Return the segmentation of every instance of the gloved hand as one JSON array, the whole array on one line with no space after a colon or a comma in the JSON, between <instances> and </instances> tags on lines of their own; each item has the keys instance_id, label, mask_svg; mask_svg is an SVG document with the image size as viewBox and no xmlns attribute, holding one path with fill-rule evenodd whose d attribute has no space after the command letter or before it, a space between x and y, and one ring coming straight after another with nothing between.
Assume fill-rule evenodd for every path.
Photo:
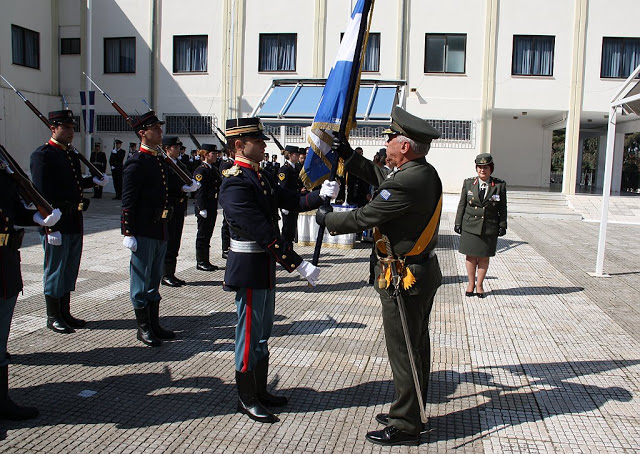
<instances>
[{"instance_id":1,"label":"gloved hand","mask_svg":"<svg viewBox=\"0 0 640 454\"><path fill-rule=\"evenodd\" d=\"M338 132L334 131L333 133L334 137L333 141L332 150L341 158L345 160L349 158L353 155L354 151L351 147L346 138Z\"/></svg>"},{"instance_id":2,"label":"gloved hand","mask_svg":"<svg viewBox=\"0 0 640 454\"><path fill-rule=\"evenodd\" d=\"M125 236L123 240L123 245L127 248L131 250L132 252L136 252L137 248L137 241L135 237L133 236Z\"/></svg>"},{"instance_id":3,"label":"gloved hand","mask_svg":"<svg viewBox=\"0 0 640 454\"><path fill-rule=\"evenodd\" d=\"M94 184L104 187L110 180L107 174L104 174L102 179L100 179L97 177L93 177L92 181L93 181Z\"/></svg>"},{"instance_id":4,"label":"gloved hand","mask_svg":"<svg viewBox=\"0 0 640 454\"><path fill-rule=\"evenodd\" d=\"M183 192L188 193L197 191L200 187L200 183L198 182L194 179L192 179L192 184L190 185L183 185L181 189L182 189Z\"/></svg>"},{"instance_id":5,"label":"gloved hand","mask_svg":"<svg viewBox=\"0 0 640 454\"><path fill-rule=\"evenodd\" d=\"M304 260L300 264L295 270L312 285L310 286L315 286L318 284L319 280L320 269L319 268Z\"/></svg>"},{"instance_id":6,"label":"gloved hand","mask_svg":"<svg viewBox=\"0 0 640 454\"><path fill-rule=\"evenodd\" d=\"M287 215L289 214L289 210L283 209L281 209L283 215Z\"/></svg>"},{"instance_id":7,"label":"gloved hand","mask_svg":"<svg viewBox=\"0 0 640 454\"><path fill-rule=\"evenodd\" d=\"M323 200L327 198L331 199L335 199L339 192L340 188L340 184L336 181L331 181L325 180L322 185L319 195Z\"/></svg>"},{"instance_id":8,"label":"gloved hand","mask_svg":"<svg viewBox=\"0 0 640 454\"><path fill-rule=\"evenodd\" d=\"M47 235L47 243L53 246L58 246L62 244L62 237L60 232L59 231L55 231L50 233Z\"/></svg>"},{"instance_id":9,"label":"gloved hand","mask_svg":"<svg viewBox=\"0 0 640 454\"><path fill-rule=\"evenodd\" d=\"M325 227L325 220L327 213L329 213L333 211L333 209L331 205L322 205L317 209L316 214L316 220L317 224L321 227Z\"/></svg>"},{"instance_id":10,"label":"gloved hand","mask_svg":"<svg viewBox=\"0 0 640 454\"><path fill-rule=\"evenodd\" d=\"M59 209L55 208L50 215L43 219L41 214L39 212L35 212L33 216L33 221L41 226L45 226L49 227L54 225L58 222L61 217L62 213Z\"/></svg>"},{"instance_id":11,"label":"gloved hand","mask_svg":"<svg viewBox=\"0 0 640 454\"><path fill-rule=\"evenodd\" d=\"M502 227L499 227L498 236L500 237L505 235L506 233L506 229Z\"/></svg>"},{"instance_id":12,"label":"gloved hand","mask_svg":"<svg viewBox=\"0 0 640 454\"><path fill-rule=\"evenodd\" d=\"M454 229L455 233L460 234L461 234L462 230L462 229L461 225L454 225Z\"/></svg>"},{"instance_id":13,"label":"gloved hand","mask_svg":"<svg viewBox=\"0 0 640 454\"><path fill-rule=\"evenodd\" d=\"M207 210L202 210L198 212L199 216L206 219L208 215L208 214Z\"/></svg>"}]
</instances>

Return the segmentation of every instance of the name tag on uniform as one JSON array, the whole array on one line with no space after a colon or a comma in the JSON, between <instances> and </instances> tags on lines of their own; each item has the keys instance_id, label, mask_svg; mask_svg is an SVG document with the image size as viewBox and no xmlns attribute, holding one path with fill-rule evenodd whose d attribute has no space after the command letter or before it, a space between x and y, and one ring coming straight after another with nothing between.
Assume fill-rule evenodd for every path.
<instances>
[{"instance_id":1,"label":"name tag on uniform","mask_svg":"<svg viewBox=\"0 0 640 454\"><path fill-rule=\"evenodd\" d=\"M492 201L500 201L500 195L498 194L494 194L491 198Z\"/></svg>"}]
</instances>

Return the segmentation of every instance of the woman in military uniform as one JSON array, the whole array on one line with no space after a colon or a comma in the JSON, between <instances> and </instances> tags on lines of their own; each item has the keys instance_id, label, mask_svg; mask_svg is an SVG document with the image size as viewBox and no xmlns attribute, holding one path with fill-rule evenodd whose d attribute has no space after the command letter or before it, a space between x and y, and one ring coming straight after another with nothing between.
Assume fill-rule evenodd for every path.
<instances>
[{"instance_id":1,"label":"woman in military uniform","mask_svg":"<svg viewBox=\"0 0 640 454\"><path fill-rule=\"evenodd\" d=\"M461 235L459 252L466 255L466 267L469 280L465 295L470 297L475 295L481 299L485 296L483 284L488 268L490 257L495 256L498 236L505 235L507 227L507 206L506 183L502 180L491 176L494 170L494 163L491 155L486 152L477 156L475 160L477 177L468 178L464 181L455 221L454 231Z\"/></svg>"},{"instance_id":2,"label":"woman in military uniform","mask_svg":"<svg viewBox=\"0 0 640 454\"><path fill-rule=\"evenodd\" d=\"M194 178L201 184L200 188L196 193L196 197L195 212L197 219L196 252L197 269L203 271L215 271L219 269L217 266L210 263L210 242L213 232L217 215L219 189L222 182L221 176L217 166L215 165L217 158L217 149L216 145L210 144L202 144L201 148L198 152L201 164L194 172Z\"/></svg>"},{"instance_id":3,"label":"woman in military uniform","mask_svg":"<svg viewBox=\"0 0 640 454\"><path fill-rule=\"evenodd\" d=\"M278 174L279 185L284 188L301 195L304 186L299 177L300 168L299 167L300 150L298 147L287 145L283 151L285 162ZM282 235L284 239L288 244L292 244L296 240L298 212L290 212L286 209L282 209Z\"/></svg>"}]
</instances>

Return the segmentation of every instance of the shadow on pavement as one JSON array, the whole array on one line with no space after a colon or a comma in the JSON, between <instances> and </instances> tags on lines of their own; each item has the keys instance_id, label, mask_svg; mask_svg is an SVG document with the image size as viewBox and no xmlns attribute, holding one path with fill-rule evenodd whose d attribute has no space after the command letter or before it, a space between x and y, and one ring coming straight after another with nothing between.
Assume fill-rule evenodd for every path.
<instances>
[{"instance_id":1,"label":"shadow on pavement","mask_svg":"<svg viewBox=\"0 0 640 454\"><path fill-rule=\"evenodd\" d=\"M524 286L522 287L497 289L486 292L487 295L493 294L494 295L511 295L515 296L530 295L545 295L564 294L575 293L584 291L584 287L575 287L571 286L569 287L547 286Z\"/></svg>"}]
</instances>

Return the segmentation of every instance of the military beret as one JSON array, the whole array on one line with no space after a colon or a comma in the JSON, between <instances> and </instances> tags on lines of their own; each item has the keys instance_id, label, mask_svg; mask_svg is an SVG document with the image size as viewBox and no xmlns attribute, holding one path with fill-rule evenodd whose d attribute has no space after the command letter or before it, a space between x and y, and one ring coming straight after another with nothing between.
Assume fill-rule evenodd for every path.
<instances>
[{"instance_id":1,"label":"military beret","mask_svg":"<svg viewBox=\"0 0 640 454\"><path fill-rule=\"evenodd\" d=\"M166 123L158 119L154 111L150 111L136 118L132 121L132 127L135 132L142 129L146 129L155 124L159 124L162 125Z\"/></svg>"},{"instance_id":2,"label":"military beret","mask_svg":"<svg viewBox=\"0 0 640 454\"><path fill-rule=\"evenodd\" d=\"M228 140L242 137L252 137L267 140L270 138L263 133L263 126L259 117L250 117L248 118L228 119L226 122L226 130L225 134Z\"/></svg>"},{"instance_id":3,"label":"military beret","mask_svg":"<svg viewBox=\"0 0 640 454\"><path fill-rule=\"evenodd\" d=\"M217 152L217 147L215 144L211 144L205 143L203 145L202 143L200 149L209 152Z\"/></svg>"},{"instance_id":4,"label":"military beret","mask_svg":"<svg viewBox=\"0 0 640 454\"><path fill-rule=\"evenodd\" d=\"M63 125L61 124L75 125L76 123L74 115L71 110L60 110L54 111L49 112L48 117L49 123L53 125Z\"/></svg>"},{"instance_id":5,"label":"military beret","mask_svg":"<svg viewBox=\"0 0 640 454\"><path fill-rule=\"evenodd\" d=\"M393 109L391 117L392 122L388 129L384 130L382 134L396 134L405 136L420 143L430 143L432 140L440 137L441 133L429 124L428 121L415 116L407 112L407 111L396 105Z\"/></svg>"},{"instance_id":6,"label":"military beret","mask_svg":"<svg viewBox=\"0 0 640 454\"><path fill-rule=\"evenodd\" d=\"M491 154L487 153L483 153L478 155L477 155L475 159L475 164L478 165L488 165L494 162Z\"/></svg>"},{"instance_id":7,"label":"military beret","mask_svg":"<svg viewBox=\"0 0 640 454\"><path fill-rule=\"evenodd\" d=\"M167 147L176 145L181 146L182 146L182 142L180 141L179 137L175 136L164 136L162 140L162 145Z\"/></svg>"}]
</instances>

